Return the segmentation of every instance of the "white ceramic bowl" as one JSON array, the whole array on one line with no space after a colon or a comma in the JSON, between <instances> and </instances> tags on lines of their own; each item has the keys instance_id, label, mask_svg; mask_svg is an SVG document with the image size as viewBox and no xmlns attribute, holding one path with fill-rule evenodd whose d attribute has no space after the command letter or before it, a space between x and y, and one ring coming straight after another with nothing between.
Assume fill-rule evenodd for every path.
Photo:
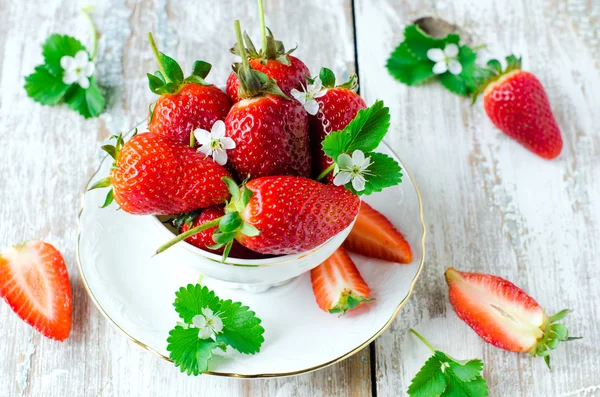
<instances>
[{"instance_id":1,"label":"white ceramic bowl","mask_svg":"<svg viewBox=\"0 0 600 397\"><path fill-rule=\"evenodd\" d=\"M234 288L242 288L250 291L261 292L273 286L280 285L305 272L309 271L327 259L344 241L350 232L355 222L356 217L349 226L319 246L311 250L296 254L287 255L264 259L242 259L230 257L222 264L221 256L198 248L184 241L176 244L160 254L165 260L178 263L197 271L206 276L229 284L228 286ZM166 242L175 236L172 230L157 217L152 216L152 222L159 237Z\"/></svg>"}]
</instances>

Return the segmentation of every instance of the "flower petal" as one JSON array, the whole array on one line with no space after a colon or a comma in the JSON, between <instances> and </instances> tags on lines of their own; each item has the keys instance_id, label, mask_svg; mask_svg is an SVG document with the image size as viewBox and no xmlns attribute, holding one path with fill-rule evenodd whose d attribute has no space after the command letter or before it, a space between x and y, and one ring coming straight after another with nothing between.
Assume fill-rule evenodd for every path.
<instances>
[{"instance_id":1,"label":"flower petal","mask_svg":"<svg viewBox=\"0 0 600 397\"><path fill-rule=\"evenodd\" d=\"M212 327L214 332L216 333L220 333L223 329L223 324L222 319L218 316L215 315L212 322Z\"/></svg>"},{"instance_id":2,"label":"flower petal","mask_svg":"<svg viewBox=\"0 0 600 397\"><path fill-rule=\"evenodd\" d=\"M234 140L232 138L228 137L224 137L220 139L220 140L222 147L227 150L236 148L236 144Z\"/></svg>"},{"instance_id":3,"label":"flower petal","mask_svg":"<svg viewBox=\"0 0 600 397\"><path fill-rule=\"evenodd\" d=\"M432 71L436 74L442 74L446 72L447 70L447 65L445 61L438 61L433 67Z\"/></svg>"},{"instance_id":4,"label":"flower petal","mask_svg":"<svg viewBox=\"0 0 600 397\"><path fill-rule=\"evenodd\" d=\"M210 308L206 307L205 307L201 309L201 313L205 316L207 320L210 320L213 316L213 312Z\"/></svg>"},{"instance_id":5,"label":"flower petal","mask_svg":"<svg viewBox=\"0 0 600 397\"><path fill-rule=\"evenodd\" d=\"M68 85L72 84L77 81L78 77L78 75L74 72L66 71L63 75L62 80L64 84Z\"/></svg>"},{"instance_id":6,"label":"flower petal","mask_svg":"<svg viewBox=\"0 0 600 397\"><path fill-rule=\"evenodd\" d=\"M201 339L207 339L211 337L213 333L212 329L209 327L204 327L200 329L198 337Z\"/></svg>"},{"instance_id":7,"label":"flower petal","mask_svg":"<svg viewBox=\"0 0 600 397\"><path fill-rule=\"evenodd\" d=\"M319 104L316 100L312 99L307 101L303 104L303 105L307 113L308 113L313 116L317 114L319 109Z\"/></svg>"},{"instance_id":8,"label":"flower petal","mask_svg":"<svg viewBox=\"0 0 600 397\"><path fill-rule=\"evenodd\" d=\"M206 156L210 156L212 155L213 151L212 147L208 144L202 144L198 149L198 151L206 155Z\"/></svg>"},{"instance_id":9,"label":"flower petal","mask_svg":"<svg viewBox=\"0 0 600 397\"><path fill-rule=\"evenodd\" d=\"M343 153L338 156L337 163L339 166L340 170L348 169L352 169L353 163L352 159L347 153Z\"/></svg>"},{"instance_id":10,"label":"flower petal","mask_svg":"<svg viewBox=\"0 0 600 397\"><path fill-rule=\"evenodd\" d=\"M366 182L365 178L361 175L355 175L353 179L352 180L352 186L356 191L360 191L364 190L365 186L365 182Z\"/></svg>"},{"instance_id":11,"label":"flower petal","mask_svg":"<svg viewBox=\"0 0 600 397\"><path fill-rule=\"evenodd\" d=\"M206 130L198 128L198 129L194 130L193 133L195 137L197 142L201 145L209 145L211 141L212 137L210 132Z\"/></svg>"},{"instance_id":12,"label":"flower petal","mask_svg":"<svg viewBox=\"0 0 600 397\"><path fill-rule=\"evenodd\" d=\"M85 74L79 74L77 81L81 88L85 89L89 88L90 84L89 78L84 75Z\"/></svg>"},{"instance_id":13,"label":"flower petal","mask_svg":"<svg viewBox=\"0 0 600 397\"><path fill-rule=\"evenodd\" d=\"M63 56L60 61L60 64L62 68L66 71L70 71L75 69L75 60L73 57L69 56Z\"/></svg>"},{"instance_id":14,"label":"flower petal","mask_svg":"<svg viewBox=\"0 0 600 397\"><path fill-rule=\"evenodd\" d=\"M93 74L95 70L95 65L93 62L89 62L85 67L84 69L84 73L87 77L91 77Z\"/></svg>"},{"instance_id":15,"label":"flower petal","mask_svg":"<svg viewBox=\"0 0 600 397\"><path fill-rule=\"evenodd\" d=\"M361 172L366 170L371 164L371 162L370 157L368 157L364 159L364 161L360 164L359 165Z\"/></svg>"},{"instance_id":16,"label":"flower petal","mask_svg":"<svg viewBox=\"0 0 600 397\"><path fill-rule=\"evenodd\" d=\"M227 163L227 159L228 159L226 151L221 149L217 149L213 151L212 156L213 160L220 165L224 165Z\"/></svg>"},{"instance_id":17,"label":"flower petal","mask_svg":"<svg viewBox=\"0 0 600 397\"><path fill-rule=\"evenodd\" d=\"M448 70L454 75L459 75L462 71L462 66L460 62L454 59L452 59L451 61L450 59L448 66Z\"/></svg>"},{"instance_id":18,"label":"flower petal","mask_svg":"<svg viewBox=\"0 0 600 397\"><path fill-rule=\"evenodd\" d=\"M213 125L211 129L211 134L213 139L219 139L225 136L226 129L225 124L222 120L217 120Z\"/></svg>"},{"instance_id":19,"label":"flower petal","mask_svg":"<svg viewBox=\"0 0 600 397\"><path fill-rule=\"evenodd\" d=\"M206 323L207 321L205 317L202 315L201 314L194 316L192 319L192 325L198 328L202 328L206 327Z\"/></svg>"},{"instance_id":20,"label":"flower petal","mask_svg":"<svg viewBox=\"0 0 600 397\"><path fill-rule=\"evenodd\" d=\"M454 58L458 55L459 51L459 48L456 44L452 43L451 43L446 45L443 52L444 52L445 56L452 58Z\"/></svg>"},{"instance_id":21,"label":"flower petal","mask_svg":"<svg viewBox=\"0 0 600 397\"><path fill-rule=\"evenodd\" d=\"M292 89L290 92L290 93L292 96L293 97L301 103L304 104L306 100L306 94L296 89Z\"/></svg>"},{"instance_id":22,"label":"flower petal","mask_svg":"<svg viewBox=\"0 0 600 397\"><path fill-rule=\"evenodd\" d=\"M328 89L321 89L320 91L313 94L313 98L319 98L323 96L327 93Z\"/></svg>"},{"instance_id":23,"label":"flower petal","mask_svg":"<svg viewBox=\"0 0 600 397\"><path fill-rule=\"evenodd\" d=\"M437 48L432 48L427 51L427 57L432 61L436 62L443 61L445 58L444 52L441 49Z\"/></svg>"},{"instance_id":24,"label":"flower petal","mask_svg":"<svg viewBox=\"0 0 600 397\"><path fill-rule=\"evenodd\" d=\"M360 149L359 151L358 149L354 151L352 155L352 161L353 165L360 166L364 162L365 158L364 154Z\"/></svg>"},{"instance_id":25,"label":"flower petal","mask_svg":"<svg viewBox=\"0 0 600 397\"><path fill-rule=\"evenodd\" d=\"M322 88L322 82L320 78L320 77L317 76L314 80L313 84L309 85L309 92L314 93L319 92Z\"/></svg>"},{"instance_id":26,"label":"flower petal","mask_svg":"<svg viewBox=\"0 0 600 397\"><path fill-rule=\"evenodd\" d=\"M74 58L76 66L80 68L84 68L87 64L89 61L89 57L88 53L84 50L81 50L76 53Z\"/></svg>"},{"instance_id":27,"label":"flower petal","mask_svg":"<svg viewBox=\"0 0 600 397\"><path fill-rule=\"evenodd\" d=\"M340 171L335 177L333 183L333 184L337 186L341 186L347 184L352 179L352 175L350 172L344 171Z\"/></svg>"}]
</instances>

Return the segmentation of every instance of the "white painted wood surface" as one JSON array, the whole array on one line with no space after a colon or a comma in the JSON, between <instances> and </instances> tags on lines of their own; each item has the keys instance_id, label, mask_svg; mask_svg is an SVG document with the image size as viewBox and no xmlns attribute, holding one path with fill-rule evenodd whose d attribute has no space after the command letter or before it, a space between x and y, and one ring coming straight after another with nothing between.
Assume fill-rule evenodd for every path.
<instances>
[{"instance_id":1,"label":"white painted wood surface","mask_svg":"<svg viewBox=\"0 0 600 397\"><path fill-rule=\"evenodd\" d=\"M0 396L162 396L166 395L257 396L371 396L403 396L413 375L429 354L406 330L414 326L438 347L459 358L481 357L492 396L600 396L600 312L598 308L600 276L600 53L600 2L593 0L481 0L439 1L411 0L266 1L267 23L287 45L299 44L298 54L315 73L321 65L333 68L339 76L358 69L366 102L383 99L392 110L393 130L389 140L407 164L421 189L428 229L428 259L414 294L392 326L375 343L373 363L368 349L343 362L315 373L285 379L243 380L209 377L189 378L124 338L103 318L87 297L75 263L76 220L80 193L98 162L97 145L111 134L128 129L144 116L153 96L147 88L144 73L156 68L144 34L153 30L161 48L189 67L197 57L213 63L210 81L224 83L233 57L225 50L233 43L232 20L236 17L257 38L255 1L184 2L180 1L99 1L93 17L100 32L98 79L107 90L108 110L98 119L86 121L65 108L46 108L33 103L22 90L23 79L41 59L40 44L53 32L69 33L89 42L88 29L78 11L87 1L0 1L0 118L1 128L0 248L34 237L54 243L64 254L71 275L74 298L74 332L64 344L46 340L19 320L5 304L0 304ZM484 56L501 56L512 50L523 55L525 68L535 73L546 87L566 144L562 155L553 162L538 159L492 127L479 104L474 106L433 84L411 89L393 81L384 68L386 58L401 38L403 25L423 15L439 16L464 27L477 42L488 44ZM443 272L447 267L496 273L518 283L552 313L566 307L576 310L565 320L573 334L585 336L583 340L560 347L553 356L554 370L550 374L541 362L486 346L453 312L447 301Z\"/></svg>"}]
</instances>

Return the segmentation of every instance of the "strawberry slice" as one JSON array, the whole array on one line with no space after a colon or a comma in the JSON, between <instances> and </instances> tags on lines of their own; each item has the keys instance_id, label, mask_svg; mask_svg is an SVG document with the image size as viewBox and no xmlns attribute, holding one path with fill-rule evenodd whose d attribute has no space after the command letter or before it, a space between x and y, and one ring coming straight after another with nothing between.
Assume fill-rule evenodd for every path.
<instances>
[{"instance_id":1,"label":"strawberry slice","mask_svg":"<svg viewBox=\"0 0 600 397\"><path fill-rule=\"evenodd\" d=\"M322 310L343 315L348 311L352 310L358 307L362 304L373 300L368 298L370 290L356 266L345 250L340 247L324 262L311 271L311 279L313 290L317 303Z\"/></svg>"},{"instance_id":2,"label":"strawberry slice","mask_svg":"<svg viewBox=\"0 0 600 397\"><path fill-rule=\"evenodd\" d=\"M557 347L560 341L567 341L580 338L569 338L567 330L563 324L555 323L567 315L569 311L564 310L550 317L546 315L545 311L536 301L515 285L508 281L494 275L462 272L449 268L444 274L449 287L449 294L450 302L459 318L466 322L478 335L488 343L503 349L515 352L529 352L531 356L543 356L549 367L549 355L551 350Z\"/></svg>"},{"instance_id":3,"label":"strawberry slice","mask_svg":"<svg viewBox=\"0 0 600 397\"><path fill-rule=\"evenodd\" d=\"M67 270L61 253L50 244L38 240L34 240L7 249L0 254L0 294L19 317L36 329L46 337L62 341L68 337L71 329L72 295Z\"/></svg>"},{"instance_id":4,"label":"strawberry slice","mask_svg":"<svg viewBox=\"0 0 600 397\"><path fill-rule=\"evenodd\" d=\"M348 250L365 256L393 262L407 264L412 262L412 255L411 248L402 235L386 217L374 209L366 203L362 202L354 227L344 243L344 247Z\"/></svg>"}]
</instances>

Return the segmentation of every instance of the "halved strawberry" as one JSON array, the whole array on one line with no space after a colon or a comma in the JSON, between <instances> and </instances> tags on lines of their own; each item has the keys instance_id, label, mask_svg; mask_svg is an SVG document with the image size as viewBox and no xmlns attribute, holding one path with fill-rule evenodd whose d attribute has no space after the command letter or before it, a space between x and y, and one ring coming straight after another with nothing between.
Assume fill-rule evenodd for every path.
<instances>
[{"instance_id":1,"label":"halved strawberry","mask_svg":"<svg viewBox=\"0 0 600 397\"><path fill-rule=\"evenodd\" d=\"M0 254L0 294L19 317L36 329L46 337L62 341L68 337L71 329L72 295L67 270L61 253L49 244L36 239L7 249Z\"/></svg>"},{"instance_id":2,"label":"halved strawberry","mask_svg":"<svg viewBox=\"0 0 600 397\"><path fill-rule=\"evenodd\" d=\"M341 246L324 262L315 268L311 270L311 279L313 290L317 303L322 310L343 315L348 311L352 310L372 300L368 298L370 290L353 261Z\"/></svg>"},{"instance_id":3,"label":"halved strawberry","mask_svg":"<svg viewBox=\"0 0 600 397\"><path fill-rule=\"evenodd\" d=\"M401 234L387 218L366 203L362 202L356 222L350 234L344 243L344 248L350 251L366 256L393 262L407 264L412 262L412 253L409 245Z\"/></svg>"},{"instance_id":4,"label":"halved strawberry","mask_svg":"<svg viewBox=\"0 0 600 397\"><path fill-rule=\"evenodd\" d=\"M562 324L555 323L567 315L569 311L564 309L553 316L549 317L536 301L515 285L508 281L494 275L462 272L450 268L445 271L445 277L448 284L450 301L459 318L466 322L478 335L488 343L503 349L516 352L529 352L531 356L543 356L548 366L550 361L549 356L551 350L557 347L560 341L567 341L580 338L570 338L566 327Z\"/></svg>"}]
</instances>

